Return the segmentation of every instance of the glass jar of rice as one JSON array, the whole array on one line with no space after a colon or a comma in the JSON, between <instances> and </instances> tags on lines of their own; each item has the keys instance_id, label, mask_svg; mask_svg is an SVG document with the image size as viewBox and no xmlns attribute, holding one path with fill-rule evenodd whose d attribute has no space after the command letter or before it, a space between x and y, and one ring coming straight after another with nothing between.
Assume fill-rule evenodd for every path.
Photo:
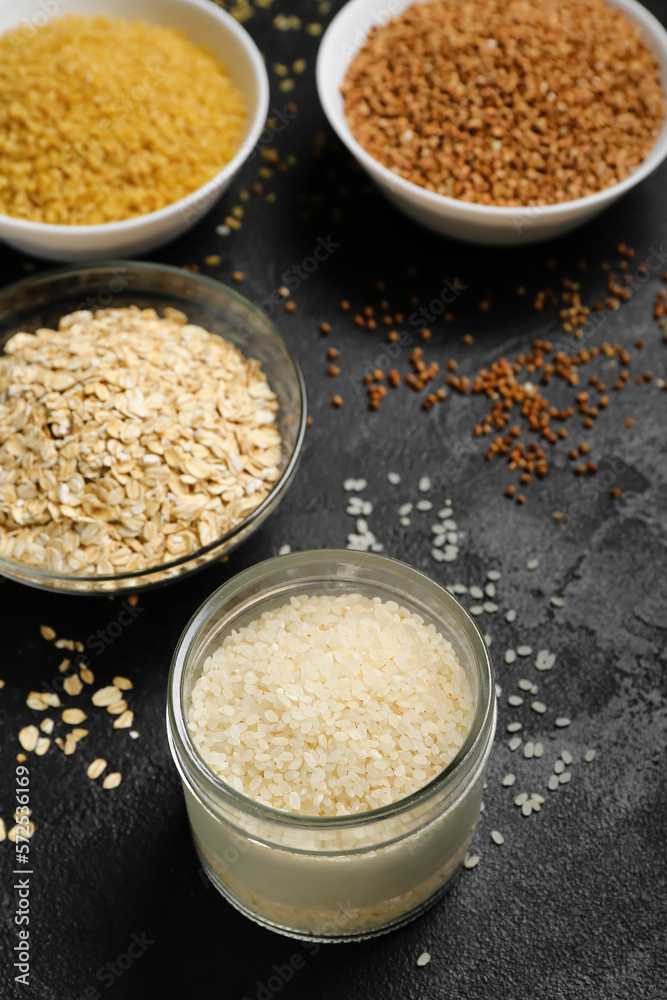
<instances>
[{"instance_id":1,"label":"glass jar of rice","mask_svg":"<svg viewBox=\"0 0 667 1000\"><path fill-rule=\"evenodd\" d=\"M414 918L442 894L462 861L478 821L487 761L497 720L493 671L486 645L472 618L448 592L422 573L394 559L367 552L323 550L282 555L244 571L216 591L193 616L176 648L169 681L168 730L171 751L182 779L195 846L209 879L234 906L261 925L293 937L323 941L359 940L384 932Z\"/></svg>"}]
</instances>

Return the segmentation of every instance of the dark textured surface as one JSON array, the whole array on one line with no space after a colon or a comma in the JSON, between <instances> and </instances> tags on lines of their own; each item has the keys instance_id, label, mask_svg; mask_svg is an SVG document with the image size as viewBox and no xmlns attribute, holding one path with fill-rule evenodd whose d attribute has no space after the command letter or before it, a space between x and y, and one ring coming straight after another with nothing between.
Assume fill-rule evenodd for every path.
<instances>
[{"instance_id":1,"label":"dark textured surface","mask_svg":"<svg viewBox=\"0 0 667 1000\"><path fill-rule=\"evenodd\" d=\"M300 112L274 140L281 154L299 157L287 174L262 180L264 193L246 203L243 229L224 238L214 231L263 164L255 159L218 206L186 239L155 256L168 263L196 264L226 282L237 267L246 273L241 292L260 302L323 237L341 245L295 293L296 313L276 309L275 320L304 367L314 420L294 486L276 514L230 561L167 589L140 596L138 618L100 655L91 654L97 685L122 672L136 683L131 699L140 740L112 730L106 712L91 710L88 737L71 758L52 746L46 757L29 759L35 837L31 840L31 986L13 986L10 964L13 945L12 844L0 844L2 907L0 997L33 996L46 1000L158 996L308 1000L405 998L651 1000L664 996L667 797L665 786L667 588L665 528L667 498L666 393L633 382L645 369L665 378L667 349L650 314L660 280L658 271L587 342L618 341L632 350L631 379L589 435L592 456L624 491L619 502L573 477L561 446L547 480L529 488L523 510L501 497L511 473L500 463L487 464L469 431L484 410L481 399L453 397L426 415L409 389L392 393L378 413L369 414L356 382L383 349L384 333L361 332L337 309L340 298L350 298L354 311L379 299L373 283L384 278L393 309L404 311L408 331L414 293L428 304L455 275L467 286L453 306L454 323L434 322L427 360L458 359L461 373L470 373L503 354L513 357L539 335L566 345L552 308L533 312L531 291L569 276L581 282L585 302L603 296L602 260L615 260L619 240L636 248L635 266L656 248L667 254L665 167L592 225L550 246L506 251L471 248L440 240L411 225L373 193L340 150L315 140L324 123L314 92L313 72L317 41L302 30L281 33L272 28L275 7L246 22L271 64L306 56L309 69L289 96L272 89L272 108L294 98ZM275 553L284 542L298 548L342 545L354 522L345 514L342 480L364 475L375 507L370 523L386 550L447 582L480 583L489 568L499 568L498 614L484 616L502 689L499 733L489 767L486 805L474 843L481 864L461 874L448 896L418 921L392 935L359 945L312 947L261 930L233 911L201 877L189 837L180 787L167 750L164 719L166 678L173 646L190 615L212 590L239 569ZM25 694L55 681L61 654L40 638L39 624L51 624L60 635L83 639L116 618L121 608L111 600L49 595L1 582L0 814L10 826L17 730L32 720ZM438 483L434 500L451 497L464 541L456 564L435 564L429 556L430 514L414 515L409 529L400 529L395 509L425 473ZM509 754L505 726L516 717L546 748L541 761ZM553 671L539 674L528 659L505 666L502 652L523 642L558 652ZM521 675L536 679L548 710L544 716L505 704ZM111 793L85 778L86 765L100 754L123 773L123 784ZM555 759L564 747L574 754L571 783L552 795L544 790ZM548 800L540 814L524 819L512 801L519 790L543 791ZM297 953L306 962L279 991L264 984ZM115 963L135 936L145 936L146 950L123 973ZM0 251L3 282L22 275L22 259L6 248ZM326 378L326 347L339 347L343 374L337 381ZM303 2L294 5L306 20L329 21ZM403 474L400 488L387 486L389 468ZM335 329L327 341L316 331L322 319ZM203 268L203 258L219 252L220 267ZM340 412L329 405L334 390L346 398ZM553 727L558 715L572 716L568 731ZM509 769L518 775L513 789L500 786ZM495 293L490 312L478 308L487 291ZM506 835L502 848L490 842L493 827ZM414 964L424 949L433 957L425 969ZM562 593L567 604L558 611L547 598ZM593 764L581 763L588 747L599 750ZM550 517L556 508L569 514L558 527ZM502 613L512 606L519 614L511 626ZM525 563L537 553L540 567L529 573ZM582 275L573 264L582 257L590 264ZM667 5L648 4L665 20ZM520 283L530 291L524 299L514 293ZM407 349L396 364L408 371Z\"/></svg>"}]
</instances>

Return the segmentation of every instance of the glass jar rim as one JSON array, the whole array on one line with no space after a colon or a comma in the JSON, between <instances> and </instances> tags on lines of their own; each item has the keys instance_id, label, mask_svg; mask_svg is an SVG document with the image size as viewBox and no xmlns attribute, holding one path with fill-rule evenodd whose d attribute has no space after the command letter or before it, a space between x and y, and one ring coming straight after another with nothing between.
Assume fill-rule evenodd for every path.
<instances>
[{"instance_id":1,"label":"glass jar rim","mask_svg":"<svg viewBox=\"0 0 667 1000\"><path fill-rule=\"evenodd\" d=\"M480 630L466 609L443 586L423 572L396 558L376 553L341 549L304 550L270 558L245 569L217 588L193 614L180 637L173 655L168 682L167 711L167 731L171 752L183 780L192 783L182 764L184 758L195 768L198 782L211 793L248 815L284 826L325 830L363 826L401 814L428 800L445 786L465 773L466 767L475 757L495 716L495 689L492 664L488 649ZM307 563L315 558L319 561L342 562L381 566L391 566L432 592L455 618L469 644L479 671L479 690L474 718L467 736L454 759L434 777L419 789L386 805L350 814L331 816L313 816L290 813L262 803L234 789L211 770L200 755L187 729L183 700L183 684L190 646L213 609L248 583L260 580L279 565L285 569ZM322 575L321 580L342 578ZM237 609L231 609L228 617L233 618ZM400 593L393 598L400 602Z\"/></svg>"}]
</instances>

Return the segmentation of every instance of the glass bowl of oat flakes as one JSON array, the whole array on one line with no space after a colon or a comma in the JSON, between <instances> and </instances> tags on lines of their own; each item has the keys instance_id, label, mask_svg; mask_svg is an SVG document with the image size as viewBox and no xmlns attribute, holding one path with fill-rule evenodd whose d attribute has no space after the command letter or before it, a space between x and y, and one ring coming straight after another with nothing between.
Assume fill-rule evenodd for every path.
<instances>
[{"instance_id":1,"label":"glass bowl of oat flakes","mask_svg":"<svg viewBox=\"0 0 667 1000\"><path fill-rule=\"evenodd\" d=\"M291 481L299 460L306 426L305 386L300 368L266 315L239 294L216 281L166 265L114 261L95 266L52 270L8 287L0 295L0 575L44 589L85 593L119 593L168 582L208 565L245 540L277 505Z\"/></svg>"}]
</instances>

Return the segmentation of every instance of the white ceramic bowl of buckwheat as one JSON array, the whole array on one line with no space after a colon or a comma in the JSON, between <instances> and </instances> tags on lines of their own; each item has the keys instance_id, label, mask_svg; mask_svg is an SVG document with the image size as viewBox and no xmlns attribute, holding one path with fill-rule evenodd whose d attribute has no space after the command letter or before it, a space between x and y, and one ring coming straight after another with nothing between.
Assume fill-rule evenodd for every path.
<instances>
[{"instance_id":1,"label":"white ceramic bowl of buckwheat","mask_svg":"<svg viewBox=\"0 0 667 1000\"><path fill-rule=\"evenodd\" d=\"M0 214L0 240L25 253L53 261L70 262L143 254L176 238L191 228L211 210L253 150L265 126L269 96L268 78L262 57L249 34L233 17L208 0L66 0L49 4L39 0L0 0L0 35L17 29L26 33L26 37L54 17L76 14L91 17L98 15L157 24L180 29L190 41L206 47L224 66L230 78L244 98L246 113L244 136L236 154L213 179L187 196L156 211L121 221L89 225L48 224Z\"/></svg>"},{"instance_id":2,"label":"white ceramic bowl of buckwheat","mask_svg":"<svg viewBox=\"0 0 667 1000\"><path fill-rule=\"evenodd\" d=\"M340 89L352 61L362 47L371 28L383 25L413 4L415 0L350 0L332 21L323 38L317 60L317 87L322 107L334 131L390 202L415 221L441 234L474 243L509 245L528 244L558 236L587 222L651 174L667 157L667 119L648 156L631 175L611 187L575 200L537 207L501 207L464 201L432 192L397 175L372 156L355 138L347 121ZM609 6L622 9L638 25L659 66L663 90L667 82L667 31L653 15L635 0L609 0Z\"/></svg>"}]
</instances>

